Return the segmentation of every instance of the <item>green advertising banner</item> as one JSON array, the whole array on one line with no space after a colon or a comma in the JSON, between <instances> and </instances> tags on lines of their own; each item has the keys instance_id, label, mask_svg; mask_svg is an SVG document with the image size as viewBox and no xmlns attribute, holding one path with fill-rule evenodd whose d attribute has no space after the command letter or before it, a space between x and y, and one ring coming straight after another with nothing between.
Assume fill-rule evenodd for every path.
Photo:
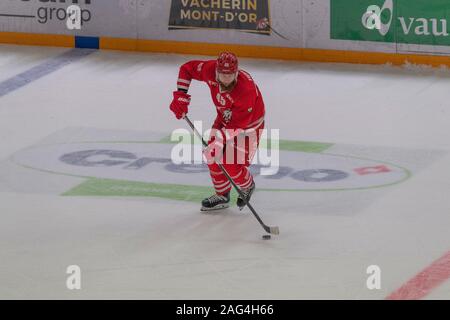
<instances>
[{"instance_id":1,"label":"green advertising banner","mask_svg":"<svg viewBox=\"0 0 450 320\"><path fill-rule=\"evenodd\" d=\"M330 0L331 31L331 39L371 41L411 44L450 46L450 31L449 27L450 15L450 0Z\"/></svg>"}]
</instances>

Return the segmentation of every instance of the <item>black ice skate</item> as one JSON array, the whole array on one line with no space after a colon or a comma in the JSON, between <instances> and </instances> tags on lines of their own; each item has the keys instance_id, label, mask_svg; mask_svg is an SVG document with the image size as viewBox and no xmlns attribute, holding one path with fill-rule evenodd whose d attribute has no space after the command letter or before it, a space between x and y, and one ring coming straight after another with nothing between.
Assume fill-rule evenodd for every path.
<instances>
[{"instance_id":1,"label":"black ice skate","mask_svg":"<svg viewBox=\"0 0 450 320\"><path fill-rule=\"evenodd\" d=\"M246 202L250 201L251 196L255 189L255 184L253 181L250 187L245 189L241 189L241 191L245 197L245 199L248 201ZM237 205L241 211L244 207L245 207L246 203L243 198L239 195L237 199Z\"/></svg>"},{"instance_id":2,"label":"black ice skate","mask_svg":"<svg viewBox=\"0 0 450 320\"><path fill-rule=\"evenodd\" d=\"M230 195L229 191L226 195L221 195L215 194L209 197L204 199L202 202L202 206L201 211L209 211L222 209L227 208L229 207Z\"/></svg>"}]
</instances>

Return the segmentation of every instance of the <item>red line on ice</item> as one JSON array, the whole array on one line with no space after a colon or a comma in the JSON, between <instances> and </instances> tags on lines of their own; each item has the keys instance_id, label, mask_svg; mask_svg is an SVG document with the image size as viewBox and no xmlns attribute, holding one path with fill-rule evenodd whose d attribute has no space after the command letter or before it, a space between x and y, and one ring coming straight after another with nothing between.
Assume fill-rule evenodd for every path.
<instances>
[{"instance_id":1,"label":"red line on ice","mask_svg":"<svg viewBox=\"0 0 450 320\"><path fill-rule=\"evenodd\" d=\"M450 278L450 251L434 262L403 285L398 289L389 295L386 299L391 300L408 300L421 299L427 295L435 288Z\"/></svg>"}]
</instances>

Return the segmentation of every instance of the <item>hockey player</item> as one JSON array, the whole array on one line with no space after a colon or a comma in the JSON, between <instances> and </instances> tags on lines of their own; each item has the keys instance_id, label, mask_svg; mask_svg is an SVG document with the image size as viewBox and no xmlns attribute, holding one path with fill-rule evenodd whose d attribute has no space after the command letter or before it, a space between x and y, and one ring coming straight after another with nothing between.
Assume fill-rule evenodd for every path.
<instances>
[{"instance_id":1,"label":"hockey player","mask_svg":"<svg viewBox=\"0 0 450 320\"><path fill-rule=\"evenodd\" d=\"M258 146L261 133L264 128L264 121L265 109L263 99L258 87L248 73L238 68L238 60L235 54L223 51L216 60L201 61L197 60L187 62L180 67L177 85L177 91L173 92L173 100L169 108L175 115L177 119L181 119L187 114L190 101L189 88L192 79L205 82L210 88L212 99L217 111L217 116L212 127L212 134L205 152L210 154L209 160L214 156L215 161L208 161L209 170L216 193L202 201L202 211L216 210L229 207L231 184L218 166L217 153L221 153L223 161L223 166L229 175L240 188L248 202L256 186L249 170L249 166ZM245 147L239 147L238 138L244 131ZM237 205L241 210L245 205L245 201L239 196L237 200ZM233 148L232 158L228 157L227 148ZM243 157L243 161L237 161Z\"/></svg>"}]
</instances>

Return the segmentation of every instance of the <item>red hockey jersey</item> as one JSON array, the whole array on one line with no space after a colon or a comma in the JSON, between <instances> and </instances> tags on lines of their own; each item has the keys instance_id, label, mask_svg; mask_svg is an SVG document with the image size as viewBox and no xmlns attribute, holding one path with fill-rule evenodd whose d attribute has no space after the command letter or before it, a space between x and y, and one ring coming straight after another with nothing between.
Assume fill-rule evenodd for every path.
<instances>
[{"instance_id":1,"label":"red hockey jersey","mask_svg":"<svg viewBox=\"0 0 450 320\"><path fill-rule=\"evenodd\" d=\"M196 60L185 63L180 67L179 78L177 83L178 89L188 90L192 79L200 81L206 82L210 89L212 98L217 110L217 116L212 128L220 129L224 128L229 129L252 129L257 130L264 122L265 109L264 102L258 87L248 73L242 70L238 71L237 81L235 87L229 92L221 92L220 86L216 78L216 60L202 61L194 61Z\"/></svg>"}]
</instances>

